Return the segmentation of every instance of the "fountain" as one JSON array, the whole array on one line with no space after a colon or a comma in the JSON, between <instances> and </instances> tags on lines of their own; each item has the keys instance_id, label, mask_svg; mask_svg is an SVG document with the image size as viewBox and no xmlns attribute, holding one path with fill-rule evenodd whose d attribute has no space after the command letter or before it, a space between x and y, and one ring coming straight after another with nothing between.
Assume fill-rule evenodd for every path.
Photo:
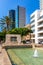
<instances>
[{"instance_id":1,"label":"fountain","mask_svg":"<svg viewBox=\"0 0 43 65\"><path fill-rule=\"evenodd\" d=\"M35 49L33 57L36 57L34 58L38 57L38 53L37 49Z\"/></svg>"}]
</instances>

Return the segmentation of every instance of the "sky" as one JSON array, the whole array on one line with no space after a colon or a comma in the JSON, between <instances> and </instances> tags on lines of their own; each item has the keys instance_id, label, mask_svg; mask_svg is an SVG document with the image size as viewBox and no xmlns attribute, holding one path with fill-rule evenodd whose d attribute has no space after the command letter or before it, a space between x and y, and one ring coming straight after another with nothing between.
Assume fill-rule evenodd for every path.
<instances>
[{"instance_id":1,"label":"sky","mask_svg":"<svg viewBox=\"0 0 43 65\"><path fill-rule=\"evenodd\" d=\"M7 16L9 12L9 10L13 9L16 10L17 10L17 7L18 5L26 8L26 24L29 24L30 22L30 14L32 13L37 9L39 9L39 0L0 0L0 18L4 17L2 16Z\"/></svg>"}]
</instances>

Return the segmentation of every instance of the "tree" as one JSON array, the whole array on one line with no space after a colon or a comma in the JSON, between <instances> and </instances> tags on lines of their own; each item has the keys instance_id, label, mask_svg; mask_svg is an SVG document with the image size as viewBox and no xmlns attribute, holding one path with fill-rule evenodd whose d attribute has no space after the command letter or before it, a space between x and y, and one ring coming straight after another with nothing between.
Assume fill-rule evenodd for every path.
<instances>
[{"instance_id":1,"label":"tree","mask_svg":"<svg viewBox=\"0 0 43 65\"><path fill-rule=\"evenodd\" d=\"M0 32L0 39L4 41L5 41L6 32Z\"/></svg>"},{"instance_id":2,"label":"tree","mask_svg":"<svg viewBox=\"0 0 43 65\"><path fill-rule=\"evenodd\" d=\"M7 16L6 15L5 19L7 26L8 31L10 28L10 22L11 24L10 20L11 21L9 17Z\"/></svg>"},{"instance_id":3,"label":"tree","mask_svg":"<svg viewBox=\"0 0 43 65\"><path fill-rule=\"evenodd\" d=\"M11 21L9 17L8 16L4 16L6 17L1 18L1 22L6 24L6 29L9 30L10 29L10 25Z\"/></svg>"},{"instance_id":4,"label":"tree","mask_svg":"<svg viewBox=\"0 0 43 65\"><path fill-rule=\"evenodd\" d=\"M20 34L22 36L27 35L27 34L32 32L33 31L27 28L15 28L11 30L7 33L10 34Z\"/></svg>"}]
</instances>

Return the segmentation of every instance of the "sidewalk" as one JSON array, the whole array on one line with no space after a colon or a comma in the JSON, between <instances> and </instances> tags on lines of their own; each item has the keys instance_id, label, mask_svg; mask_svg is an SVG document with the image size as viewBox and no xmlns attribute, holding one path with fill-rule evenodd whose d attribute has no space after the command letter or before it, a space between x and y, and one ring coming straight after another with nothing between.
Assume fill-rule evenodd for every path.
<instances>
[{"instance_id":1,"label":"sidewalk","mask_svg":"<svg viewBox=\"0 0 43 65\"><path fill-rule=\"evenodd\" d=\"M3 59L4 65L12 65L10 60L5 49L3 49Z\"/></svg>"},{"instance_id":2,"label":"sidewalk","mask_svg":"<svg viewBox=\"0 0 43 65\"><path fill-rule=\"evenodd\" d=\"M3 58L2 47L0 45L0 65L4 65Z\"/></svg>"},{"instance_id":3,"label":"sidewalk","mask_svg":"<svg viewBox=\"0 0 43 65\"><path fill-rule=\"evenodd\" d=\"M0 65L4 65L3 60L2 54L0 54Z\"/></svg>"},{"instance_id":4,"label":"sidewalk","mask_svg":"<svg viewBox=\"0 0 43 65\"><path fill-rule=\"evenodd\" d=\"M0 65L12 65L9 58L5 49L2 49L2 46L0 44Z\"/></svg>"}]
</instances>

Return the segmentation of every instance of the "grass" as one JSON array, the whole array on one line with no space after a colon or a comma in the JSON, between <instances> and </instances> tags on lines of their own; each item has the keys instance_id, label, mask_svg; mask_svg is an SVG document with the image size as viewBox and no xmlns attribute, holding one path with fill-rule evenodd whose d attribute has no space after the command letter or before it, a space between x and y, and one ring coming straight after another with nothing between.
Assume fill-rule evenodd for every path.
<instances>
[{"instance_id":1,"label":"grass","mask_svg":"<svg viewBox=\"0 0 43 65\"><path fill-rule=\"evenodd\" d=\"M15 65L43 65L43 51L42 50L38 50L39 57L38 58L34 58L33 56L34 50L32 49L26 48L22 49L24 48L20 49L8 49L7 51L11 59Z\"/></svg>"}]
</instances>

